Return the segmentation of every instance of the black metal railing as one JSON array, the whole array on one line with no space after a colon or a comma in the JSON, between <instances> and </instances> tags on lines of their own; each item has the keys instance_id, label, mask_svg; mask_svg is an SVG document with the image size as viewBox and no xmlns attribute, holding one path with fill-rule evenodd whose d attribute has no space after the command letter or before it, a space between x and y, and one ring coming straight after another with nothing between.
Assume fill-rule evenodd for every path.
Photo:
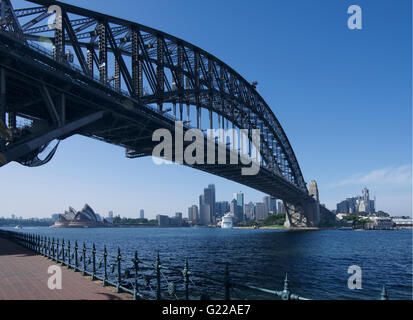
<instances>
[{"instance_id":1,"label":"black metal railing","mask_svg":"<svg viewBox=\"0 0 413 320\"><path fill-rule=\"evenodd\" d=\"M185 261L182 268L169 267L162 265L159 252L154 262L143 261L139 258L137 250L132 257L124 257L119 247L116 254L109 253L105 245L102 252L96 250L95 244L88 248L84 242L80 247L77 241L72 242L34 234L0 230L0 238L7 239L54 261L85 276L90 276L91 281L101 281L102 286L113 286L116 293L128 293L132 295L133 300L188 300L192 299L211 300L245 300L260 297L259 294L282 300L311 300L292 293L290 289L287 275L285 279L283 290L278 291L252 286L239 284L232 280L230 276L229 264L225 263L224 279L216 279L206 276L193 274L189 268L189 262ZM381 295L381 300L389 300L387 291L384 286Z\"/></svg>"}]
</instances>

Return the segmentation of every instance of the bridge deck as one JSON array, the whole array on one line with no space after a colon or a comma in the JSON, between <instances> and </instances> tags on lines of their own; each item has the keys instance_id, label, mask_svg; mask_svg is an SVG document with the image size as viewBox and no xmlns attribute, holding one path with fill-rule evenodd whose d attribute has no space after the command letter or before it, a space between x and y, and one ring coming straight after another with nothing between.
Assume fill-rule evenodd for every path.
<instances>
[{"instance_id":1,"label":"bridge deck","mask_svg":"<svg viewBox=\"0 0 413 320\"><path fill-rule=\"evenodd\" d=\"M116 294L107 288L104 288L77 273L62 266L62 290L50 290L47 285L50 276L47 272L49 267L55 264L49 260L7 240L0 238L0 300L126 300L128 296L120 294Z\"/></svg>"}]
</instances>

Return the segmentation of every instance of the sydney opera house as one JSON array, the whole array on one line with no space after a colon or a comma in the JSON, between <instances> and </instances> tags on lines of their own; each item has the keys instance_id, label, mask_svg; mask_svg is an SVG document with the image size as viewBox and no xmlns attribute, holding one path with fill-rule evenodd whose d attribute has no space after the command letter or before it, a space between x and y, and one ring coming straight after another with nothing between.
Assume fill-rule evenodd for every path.
<instances>
[{"instance_id":1,"label":"sydney opera house","mask_svg":"<svg viewBox=\"0 0 413 320\"><path fill-rule=\"evenodd\" d=\"M71 207L64 214L60 214L58 221L51 227L56 228L95 228L110 227L111 225L106 221L101 219L94 211L90 206L86 204L82 210L78 212Z\"/></svg>"}]
</instances>

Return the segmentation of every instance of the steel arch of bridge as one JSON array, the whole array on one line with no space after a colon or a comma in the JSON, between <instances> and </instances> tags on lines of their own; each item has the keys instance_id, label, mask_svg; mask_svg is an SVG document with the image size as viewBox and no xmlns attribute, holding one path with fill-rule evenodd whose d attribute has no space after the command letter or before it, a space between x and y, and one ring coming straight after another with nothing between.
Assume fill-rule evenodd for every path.
<instances>
[{"instance_id":1,"label":"steel arch of bridge","mask_svg":"<svg viewBox=\"0 0 413 320\"><path fill-rule=\"evenodd\" d=\"M166 116L173 113L174 120L184 120L185 106L188 115L192 107L196 113L196 127L202 129L202 108L209 112L210 127L213 128L213 115L217 115L220 125L240 129L261 129L261 147L262 167L283 178L307 195L307 188L299 165L291 145L283 129L273 112L256 90L255 86L247 81L226 64L207 52L185 41L163 32L132 22L55 1L45 0L29 0L40 6L21 9L13 9L10 0L2 0L5 19L2 23L2 30L11 32L17 37L30 44L47 42L53 45L53 58L57 61L67 63L66 48L71 47L74 53L74 63L80 67L80 72L91 77L106 85L113 82L113 89L129 96L142 105L157 104L158 111ZM48 23L53 12L48 10L50 6L59 6L62 11L62 29L51 30ZM166 104L174 107L169 110L165 108ZM108 73L114 73L111 78ZM126 92L121 90L126 87Z\"/></svg>"}]
</instances>

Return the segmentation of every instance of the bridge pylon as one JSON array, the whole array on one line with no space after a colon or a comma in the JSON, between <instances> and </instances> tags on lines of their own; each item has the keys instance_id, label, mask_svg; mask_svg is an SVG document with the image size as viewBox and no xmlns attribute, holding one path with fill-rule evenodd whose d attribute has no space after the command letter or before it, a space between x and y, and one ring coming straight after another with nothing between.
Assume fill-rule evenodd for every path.
<instances>
[{"instance_id":1,"label":"bridge pylon","mask_svg":"<svg viewBox=\"0 0 413 320\"><path fill-rule=\"evenodd\" d=\"M304 228L317 227L320 222L320 205L318 201L307 200L303 200L298 204L292 204L284 201L284 205L286 210L286 218L285 227L290 229L297 228Z\"/></svg>"}]
</instances>

